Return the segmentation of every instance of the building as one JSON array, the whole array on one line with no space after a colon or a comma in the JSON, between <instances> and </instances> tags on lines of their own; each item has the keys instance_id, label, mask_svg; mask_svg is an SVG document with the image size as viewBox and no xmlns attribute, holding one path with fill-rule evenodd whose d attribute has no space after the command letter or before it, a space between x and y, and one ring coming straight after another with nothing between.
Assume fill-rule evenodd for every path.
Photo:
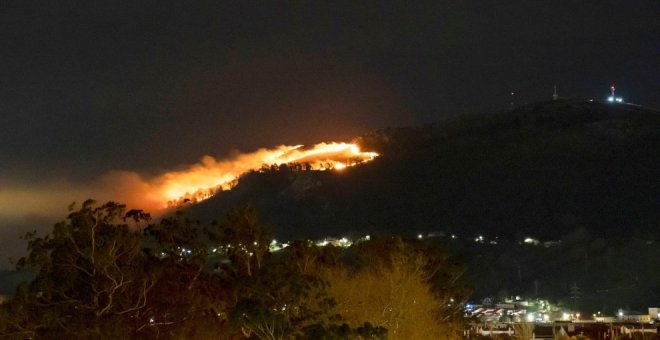
<instances>
[{"instance_id":1,"label":"building","mask_svg":"<svg viewBox=\"0 0 660 340\"><path fill-rule=\"evenodd\" d=\"M652 319L650 314L646 314L638 311L625 311L620 309L617 316L619 321L623 322L644 323L649 323Z\"/></svg>"}]
</instances>

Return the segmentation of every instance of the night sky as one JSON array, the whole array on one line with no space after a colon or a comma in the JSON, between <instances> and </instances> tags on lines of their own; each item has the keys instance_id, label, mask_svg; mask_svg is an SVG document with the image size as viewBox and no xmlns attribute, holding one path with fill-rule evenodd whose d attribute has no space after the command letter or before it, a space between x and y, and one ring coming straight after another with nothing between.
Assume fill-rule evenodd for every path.
<instances>
[{"instance_id":1,"label":"night sky","mask_svg":"<svg viewBox=\"0 0 660 340\"><path fill-rule=\"evenodd\" d=\"M114 2L92 1L3 1L0 6L0 224L1 248L15 241L16 228L47 220L39 216L43 201L34 197L83 188L113 170L126 170L148 176L198 161L203 154L222 157L232 150L251 151L259 147L348 139L379 128L430 122L455 114L495 111L507 108L514 90L517 104L550 98L555 83L561 96L602 99L612 83L627 101L660 108L660 0L461 1L387 2L331 1L323 4L265 1L138 1ZM0 251L0 257L10 256L12 252ZM64 209L69 202L55 202Z\"/></svg>"}]
</instances>

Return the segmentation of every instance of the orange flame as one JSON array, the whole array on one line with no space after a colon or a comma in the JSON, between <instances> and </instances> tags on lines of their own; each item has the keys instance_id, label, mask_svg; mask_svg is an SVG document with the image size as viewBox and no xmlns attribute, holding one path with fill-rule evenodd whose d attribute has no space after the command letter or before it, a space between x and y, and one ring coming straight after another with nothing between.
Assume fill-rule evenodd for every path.
<instances>
[{"instance_id":1,"label":"orange flame","mask_svg":"<svg viewBox=\"0 0 660 340\"><path fill-rule=\"evenodd\" d=\"M203 157L200 163L194 165L185 170L165 173L152 181L155 192L151 193L149 200L168 202L168 205L174 205L181 202L185 199L196 201L205 199L211 196L217 191L230 189L240 175L252 170L258 170L264 165L296 163L308 165L311 170L325 170L334 169L341 170L354 165L372 160L379 155L374 152L362 152L357 145L349 143L321 143L307 148L301 145L291 146L282 146L272 149L262 149L246 154L241 154L230 160L218 160L209 156Z\"/></svg>"},{"instance_id":2,"label":"orange flame","mask_svg":"<svg viewBox=\"0 0 660 340\"><path fill-rule=\"evenodd\" d=\"M62 202L84 201L90 197L102 202L113 200L124 203L130 208L143 209L158 216L168 206L181 204L187 198L194 202L212 196L216 191L230 189L234 184L240 175L252 170L260 170L265 165L269 166L296 163L302 165L302 169L325 170L334 169L340 171L348 167L373 160L379 154L372 152L362 152L357 145L348 143L321 143L310 147L296 146L281 146L271 149L261 149L251 153L233 155L225 159L218 159L208 156L203 157L200 163L188 166L183 170L167 172L153 177L145 177L133 171L115 170L107 172L91 183L81 184L63 179L36 186L0 186L0 218L6 216L15 219L37 216L57 217L64 213Z\"/></svg>"}]
</instances>

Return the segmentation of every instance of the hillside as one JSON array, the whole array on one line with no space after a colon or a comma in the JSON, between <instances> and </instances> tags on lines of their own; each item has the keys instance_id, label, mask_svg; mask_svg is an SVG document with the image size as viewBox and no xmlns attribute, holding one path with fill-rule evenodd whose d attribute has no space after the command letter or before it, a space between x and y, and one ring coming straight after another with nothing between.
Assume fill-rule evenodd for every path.
<instances>
[{"instance_id":1,"label":"hillside","mask_svg":"<svg viewBox=\"0 0 660 340\"><path fill-rule=\"evenodd\" d=\"M534 104L504 113L463 116L425 126L388 129L357 138L364 149L378 151L382 155L368 164L341 171L312 172L283 170L275 172L246 174L233 190L224 192L189 208L193 214L207 220L220 216L227 208L246 203L254 204L278 237L289 238L300 236L320 237L370 233L453 233L468 237L478 235L511 239L529 236L549 240L583 227L595 235L617 237L632 233L656 233L660 217L660 116L658 112L631 105L610 105L597 102L567 100Z\"/></svg>"}]
</instances>

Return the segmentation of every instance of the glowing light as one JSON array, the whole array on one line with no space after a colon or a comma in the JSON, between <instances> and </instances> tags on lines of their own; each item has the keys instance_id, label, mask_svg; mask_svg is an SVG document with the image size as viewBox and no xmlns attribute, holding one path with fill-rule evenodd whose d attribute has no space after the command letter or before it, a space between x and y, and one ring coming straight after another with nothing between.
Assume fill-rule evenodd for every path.
<instances>
[{"instance_id":1,"label":"glowing light","mask_svg":"<svg viewBox=\"0 0 660 340\"><path fill-rule=\"evenodd\" d=\"M261 149L253 153L241 154L229 160L218 160L209 156L202 157L201 162L181 171L169 172L160 176L153 181L152 186L155 190L150 199L173 205L177 205L188 202L195 202L209 198L218 191L231 189L240 175L250 171L256 171L265 166L289 164L294 163L301 164L303 169L316 170L342 169L373 160L379 155L374 152L362 152L357 144L345 143L319 143L308 148L301 145L289 146L282 146L272 149Z\"/></svg>"},{"instance_id":2,"label":"glowing light","mask_svg":"<svg viewBox=\"0 0 660 340\"><path fill-rule=\"evenodd\" d=\"M526 315L526 320L529 322L533 322L535 319L534 313L530 313Z\"/></svg>"}]
</instances>

